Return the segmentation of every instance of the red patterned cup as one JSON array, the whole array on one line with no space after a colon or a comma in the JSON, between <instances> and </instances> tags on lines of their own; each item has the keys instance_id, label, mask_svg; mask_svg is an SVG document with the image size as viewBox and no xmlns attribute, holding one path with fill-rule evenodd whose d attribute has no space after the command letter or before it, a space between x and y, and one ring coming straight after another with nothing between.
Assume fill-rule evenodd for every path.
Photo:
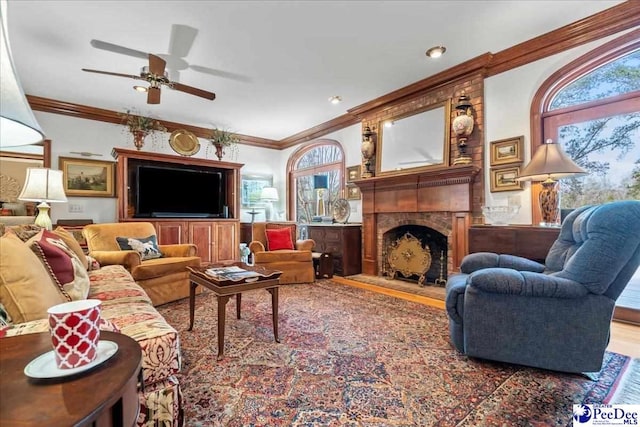
<instances>
[{"instance_id":1,"label":"red patterned cup","mask_svg":"<svg viewBox=\"0 0 640 427\"><path fill-rule=\"evenodd\" d=\"M100 318L100 307L101 301L96 299L74 301L56 305L48 309L50 330L57 366L61 369L67 369L81 367L95 360L97 353L97 348L100 336L99 322Z\"/></svg>"}]
</instances>

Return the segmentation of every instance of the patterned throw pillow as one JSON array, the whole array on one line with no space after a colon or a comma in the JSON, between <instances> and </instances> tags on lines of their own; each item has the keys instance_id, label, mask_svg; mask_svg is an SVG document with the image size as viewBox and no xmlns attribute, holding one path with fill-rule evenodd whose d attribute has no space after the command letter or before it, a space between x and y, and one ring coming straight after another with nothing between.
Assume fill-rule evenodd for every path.
<instances>
[{"instance_id":1,"label":"patterned throw pillow","mask_svg":"<svg viewBox=\"0 0 640 427\"><path fill-rule=\"evenodd\" d=\"M13 321L11 317L6 309L2 303L0 303L0 329L3 327L11 325Z\"/></svg>"},{"instance_id":2,"label":"patterned throw pillow","mask_svg":"<svg viewBox=\"0 0 640 427\"><path fill-rule=\"evenodd\" d=\"M26 243L44 264L52 279L60 289L65 296L71 301L75 300L86 299L89 292L90 282L86 267L74 252L70 249L62 238L53 232L46 230L41 230L41 232L27 241Z\"/></svg>"},{"instance_id":3,"label":"patterned throw pillow","mask_svg":"<svg viewBox=\"0 0 640 427\"><path fill-rule=\"evenodd\" d=\"M33 320L47 318L47 308L68 301L50 277L45 267L31 249L14 234L8 233L0 239L0 290L0 301L15 323L21 323Z\"/></svg>"},{"instance_id":4,"label":"patterned throw pillow","mask_svg":"<svg viewBox=\"0 0 640 427\"><path fill-rule=\"evenodd\" d=\"M287 228L283 228L279 229L267 229L265 230L267 242L267 247L269 251L279 250L286 249L293 250L294 248L293 242L291 236L291 231Z\"/></svg>"},{"instance_id":5,"label":"patterned throw pillow","mask_svg":"<svg viewBox=\"0 0 640 427\"><path fill-rule=\"evenodd\" d=\"M57 227L53 232L61 238L65 243L75 254L84 266L88 270L88 261L86 256L79 243L76 239L75 235L71 233L63 227Z\"/></svg>"},{"instance_id":6,"label":"patterned throw pillow","mask_svg":"<svg viewBox=\"0 0 640 427\"><path fill-rule=\"evenodd\" d=\"M163 257L158 247L156 235L151 235L151 236L144 238L116 237L117 242L121 250L136 250L140 255L142 260L153 259Z\"/></svg>"}]
</instances>

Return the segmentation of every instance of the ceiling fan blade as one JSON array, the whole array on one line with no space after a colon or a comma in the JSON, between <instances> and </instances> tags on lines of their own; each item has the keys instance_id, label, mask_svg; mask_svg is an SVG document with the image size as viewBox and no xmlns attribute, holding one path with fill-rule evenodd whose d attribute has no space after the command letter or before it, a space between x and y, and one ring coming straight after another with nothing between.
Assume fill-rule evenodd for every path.
<instances>
[{"instance_id":1,"label":"ceiling fan blade","mask_svg":"<svg viewBox=\"0 0 640 427\"><path fill-rule=\"evenodd\" d=\"M159 104L160 102L160 95L161 93L160 88L154 87L149 87L148 90L147 104Z\"/></svg>"},{"instance_id":2,"label":"ceiling fan blade","mask_svg":"<svg viewBox=\"0 0 640 427\"><path fill-rule=\"evenodd\" d=\"M119 73L103 71L98 70L88 69L82 68L82 71L94 73L110 75L115 76L131 78L139 80L143 80L142 79L139 75L135 75Z\"/></svg>"},{"instance_id":3,"label":"ceiling fan blade","mask_svg":"<svg viewBox=\"0 0 640 427\"><path fill-rule=\"evenodd\" d=\"M210 92L200 89L182 84L180 83L172 82L170 86L174 89L180 91L193 95L205 98L211 100L215 100L215 93Z\"/></svg>"},{"instance_id":4,"label":"ceiling fan blade","mask_svg":"<svg viewBox=\"0 0 640 427\"><path fill-rule=\"evenodd\" d=\"M94 39L90 41L91 46L100 49L135 57L147 59L148 53L132 49L122 46Z\"/></svg>"},{"instance_id":5,"label":"ceiling fan blade","mask_svg":"<svg viewBox=\"0 0 640 427\"><path fill-rule=\"evenodd\" d=\"M169 53L171 56L186 57L188 54L198 33L198 29L185 25L177 24L173 24L172 27L169 46Z\"/></svg>"},{"instance_id":6,"label":"ceiling fan blade","mask_svg":"<svg viewBox=\"0 0 640 427\"><path fill-rule=\"evenodd\" d=\"M149 64L149 72L158 76L164 76L166 61L158 56L152 54L148 54Z\"/></svg>"},{"instance_id":7,"label":"ceiling fan blade","mask_svg":"<svg viewBox=\"0 0 640 427\"><path fill-rule=\"evenodd\" d=\"M252 81L250 77L243 75L235 73L218 70L207 67L196 65L189 65L189 69L214 76L219 77L225 78L242 82L249 83Z\"/></svg>"}]
</instances>

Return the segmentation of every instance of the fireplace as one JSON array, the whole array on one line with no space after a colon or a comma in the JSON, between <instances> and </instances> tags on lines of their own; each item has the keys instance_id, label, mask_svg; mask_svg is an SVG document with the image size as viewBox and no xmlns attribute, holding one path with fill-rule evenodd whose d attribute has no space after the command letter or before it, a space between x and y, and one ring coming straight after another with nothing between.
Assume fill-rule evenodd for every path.
<instances>
[{"instance_id":1,"label":"fireplace","mask_svg":"<svg viewBox=\"0 0 640 427\"><path fill-rule=\"evenodd\" d=\"M390 272L387 259L390 232L400 239L406 232L419 239L425 236L432 263L426 273L426 283L440 283L440 271L444 270L442 275L443 281L451 274L458 271L462 259L468 252L467 232L472 220L472 187L479 168L472 165L464 165L423 172L374 177L355 181L362 191L363 221L363 258L362 269L364 274L382 276ZM441 268L444 260L447 268Z\"/></svg>"},{"instance_id":2,"label":"fireplace","mask_svg":"<svg viewBox=\"0 0 640 427\"><path fill-rule=\"evenodd\" d=\"M386 231L381 227L378 232L382 234L380 256L381 275L396 279L411 281L423 286L427 285L444 286L446 282L448 269L448 239L447 235L430 227L420 224L429 223L430 214L423 215L419 214L414 216L425 218L408 219L405 214L398 214L404 219L392 218L398 215L389 215L382 223L408 223L390 229Z\"/></svg>"}]
</instances>

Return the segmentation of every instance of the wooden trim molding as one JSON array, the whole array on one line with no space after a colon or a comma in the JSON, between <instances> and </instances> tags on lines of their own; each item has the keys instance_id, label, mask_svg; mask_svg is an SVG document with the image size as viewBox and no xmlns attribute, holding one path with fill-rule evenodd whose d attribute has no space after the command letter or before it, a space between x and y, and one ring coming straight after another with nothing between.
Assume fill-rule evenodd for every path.
<instances>
[{"instance_id":1,"label":"wooden trim molding","mask_svg":"<svg viewBox=\"0 0 640 427\"><path fill-rule=\"evenodd\" d=\"M492 76L564 51L638 26L640 19L640 0L629 0L583 19L506 49L495 54L487 68L487 76Z\"/></svg>"},{"instance_id":2,"label":"wooden trim molding","mask_svg":"<svg viewBox=\"0 0 640 427\"><path fill-rule=\"evenodd\" d=\"M278 142L278 148L283 149L324 136L329 133L334 132L352 125L359 123L360 119L352 116L348 114L344 114L331 120L286 138Z\"/></svg>"},{"instance_id":3,"label":"wooden trim molding","mask_svg":"<svg viewBox=\"0 0 640 427\"><path fill-rule=\"evenodd\" d=\"M27 99L32 109L36 111L65 115L73 117L122 125L123 123L120 113L114 111L46 98L30 95L26 95ZM211 132L210 129L174 122L163 120L159 120L167 129L168 133L181 129L189 131L201 138L208 138ZM241 144L261 147L266 148L272 148L279 143L274 140L247 135L238 134Z\"/></svg>"}]
</instances>

